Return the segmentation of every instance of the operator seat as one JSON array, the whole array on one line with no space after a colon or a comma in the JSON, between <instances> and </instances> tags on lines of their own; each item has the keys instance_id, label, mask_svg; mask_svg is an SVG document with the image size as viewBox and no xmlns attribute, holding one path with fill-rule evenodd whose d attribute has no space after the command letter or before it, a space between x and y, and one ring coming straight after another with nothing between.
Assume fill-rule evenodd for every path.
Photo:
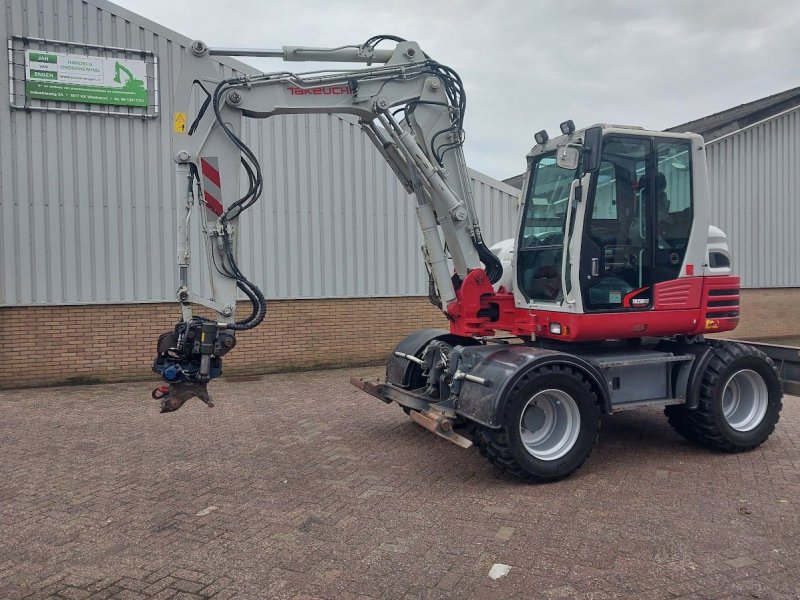
<instances>
[{"instance_id":1,"label":"operator seat","mask_svg":"<svg viewBox=\"0 0 800 600\"><path fill-rule=\"evenodd\" d=\"M656 173L655 182L655 197L656 201L655 205L659 213L669 214L670 203L666 192L667 184L666 176L660 171ZM644 199L650 199L650 193L647 178L643 175L638 182L638 187Z\"/></svg>"},{"instance_id":2,"label":"operator seat","mask_svg":"<svg viewBox=\"0 0 800 600\"><path fill-rule=\"evenodd\" d=\"M654 229L656 237L655 252L651 275L653 283L675 279L679 275L691 226L691 207L679 212L670 212L671 204L667 194L667 180L665 174L659 171L656 175L654 188L655 196L656 223ZM639 183L641 192L645 201L649 200L649 194L646 177L641 177Z\"/></svg>"},{"instance_id":3,"label":"operator seat","mask_svg":"<svg viewBox=\"0 0 800 600\"><path fill-rule=\"evenodd\" d=\"M642 202L639 206L635 217L632 221L630 227L630 237L631 243L635 243L644 244L644 239L642 233L642 219L648 218L649 211L644 207L654 206L648 202L651 197L651 193L647 177L643 175L638 181L638 189ZM658 216L657 236L661 237L665 226L671 223L671 217L669 212L670 202L666 193L667 181L665 175L660 171L656 174L655 183L655 206Z\"/></svg>"}]
</instances>

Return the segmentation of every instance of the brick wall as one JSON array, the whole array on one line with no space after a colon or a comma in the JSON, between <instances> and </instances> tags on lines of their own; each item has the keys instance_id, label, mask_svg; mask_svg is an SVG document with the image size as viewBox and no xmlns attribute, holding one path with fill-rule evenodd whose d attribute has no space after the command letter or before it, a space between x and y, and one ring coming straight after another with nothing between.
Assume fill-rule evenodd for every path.
<instances>
[{"instance_id":1,"label":"brick wall","mask_svg":"<svg viewBox=\"0 0 800 600\"><path fill-rule=\"evenodd\" d=\"M148 377L158 335L171 329L179 317L179 306L173 303L0 308L0 321L6 334L0 376L0 388L74 381L115 381ZM424 296L357 299L269 301L267 318L257 329L237 335L237 347L226 357L223 366L226 375L257 373L381 362L400 338L413 330L425 327L446 327L446 321ZM241 303L241 314L246 314L249 305Z\"/></svg>"},{"instance_id":2,"label":"brick wall","mask_svg":"<svg viewBox=\"0 0 800 600\"><path fill-rule=\"evenodd\" d=\"M78 381L115 381L148 377L157 336L171 329L180 314L176 304L137 304L0 308L0 322L6 335L1 356L0 388ZM237 346L224 361L225 374L232 375L382 362L398 340L413 330L425 327L446 327L446 321L424 297L388 298L270 301L266 321L256 329L237 336ZM800 289L742 290L742 322L732 337L756 339L786 336L800 337Z\"/></svg>"},{"instance_id":3,"label":"brick wall","mask_svg":"<svg viewBox=\"0 0 800 600\"><path fill-rule=\"evenodd\" d=\"M741 318L740 323L736 330L719 336L725 337L754 340L785 337L800 338L800 288L773 288L769 289L743 289L741 296Z\"/></svg>"}]
</instances>

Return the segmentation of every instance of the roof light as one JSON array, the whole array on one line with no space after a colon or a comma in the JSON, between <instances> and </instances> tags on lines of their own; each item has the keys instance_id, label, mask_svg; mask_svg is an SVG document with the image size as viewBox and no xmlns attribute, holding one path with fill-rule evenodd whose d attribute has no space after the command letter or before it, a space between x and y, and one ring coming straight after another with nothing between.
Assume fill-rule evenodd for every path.
<instances>
[{"instance_id":1,"label":"roof light","mask_svg":"<svg viewBox=\"0 0 800 600\"><path fill-rule=\"evenodd\" d=\"M546 130L542 130L534 134L534 138L537 144L543 145L549 140L549 136Z\"/></svg>"},{"instance_id":2,"label":"roof light","mask_svg":"<svg viewBox=\"0 0 800 600\"><path fill-rule=\"evenodd\" d=\"M575 125L572 120L568 120L560 123L560 129L563 135L571 135L575 130Z\"/></svg>"}]
</instances>

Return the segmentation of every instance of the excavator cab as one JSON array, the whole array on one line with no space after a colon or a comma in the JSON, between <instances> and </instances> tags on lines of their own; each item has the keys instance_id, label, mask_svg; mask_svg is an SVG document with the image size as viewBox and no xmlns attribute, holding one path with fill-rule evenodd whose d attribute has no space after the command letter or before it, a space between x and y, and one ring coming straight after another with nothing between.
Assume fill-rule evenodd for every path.
<instances>
[{"instance_id":1,"label":"excavator cab","mask_svg":"<svg viewBox=\"0 0 800 600\"><path fill-rule=\"evenodd\" d=\"M703 138L695 134L673 134L620 126L598 125L583 130L571 131L551 140L542 132L528 157L529 165L523 193L519 231L513 265L516 310L537 311L538 319L559 324L553 328L529 327L535 335L578 341L674 334L694 334L732 330L738 320L738 302L716 319L708 319L703 310L704 289L714 282L708 276L730 275L730 270L710 269L713 253L729 256L724 242L720 249L709 223L709 202ZM738 279L715 280L738 292Z\"/></svg>"},{"instance_id":2,"label":"excavator cab","mask_svg":"<svg viewBox=\"0 0 800 600\"><path fill-rule=\"evenodd\" d=\"M665 140L608 136L605 140L593 195L588 198L582 241L583 259L579 273L582 298L586 311L631 310L648 310L652 305L653 284L680 278L692 226L691 139ZM674 161L667 158L678 156Z\"/></svg>"}]
</instances>

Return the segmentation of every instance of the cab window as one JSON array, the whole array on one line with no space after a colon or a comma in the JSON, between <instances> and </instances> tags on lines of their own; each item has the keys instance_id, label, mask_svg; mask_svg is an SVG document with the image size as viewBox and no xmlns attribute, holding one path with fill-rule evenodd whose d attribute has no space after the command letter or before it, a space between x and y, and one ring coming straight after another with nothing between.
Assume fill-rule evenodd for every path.
<instances>
[{"instance_id":1,"label":"cab window","mask_svg":"<svg viewBox=\"0 0 800 600\"><path fill-rule=\"evenodd\" d=\"M562 262L565 225L571 185L576 175L575 171L561 168L556 163L555 152L538 156L531 169L531 179L523 216L523 226L517 246L517 282L522 293L531 301L558 302L562 297Z\"/></svg>"},{"instance_id":2,"label":"cab window","mask_svg":"<svg viewBox=\"0 0 800 600\"><path fill-rule=\"evenodd\" d=\"M688 244L693 218L691 140L656 139L657 169L654 193L656 219L653 282L665 281L679 277Z\"/></svg>"},{"instance_id":3,"label":"cab window","mask_svg":"<svg viewBox=\"0 0 800 600\"><path fill-rule=\"evenodd\" d=\"M628 306L628 296L635 290L645 288L647 279L648 237L647 221L649 210L639 193L639 183L645 179L648 158L651 154L652 145L649 139L626 137L608 137L603 144L603 157L597 177L590 218L587 222L584 252L587 260L586 276L582 278L585 305L589 310L620 309Z\"/></svg>"}]
</instances>

